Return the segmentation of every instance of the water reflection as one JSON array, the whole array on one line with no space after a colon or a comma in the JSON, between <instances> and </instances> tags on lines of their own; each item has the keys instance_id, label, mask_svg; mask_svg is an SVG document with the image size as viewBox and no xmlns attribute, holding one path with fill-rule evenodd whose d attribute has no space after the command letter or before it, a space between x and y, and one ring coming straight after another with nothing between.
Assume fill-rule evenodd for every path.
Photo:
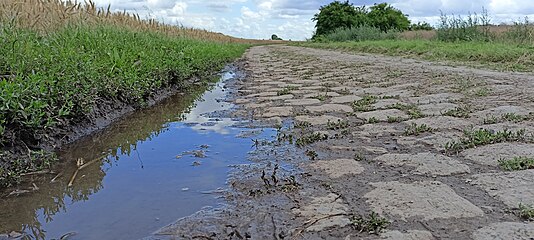
<instances>
[{"instance_id":1,"label":"water reflection","mask_svg":"<svg viewBox=\"0 0 534 240\"><path fill-rule=\"evenodd\" d=\"M227 165L244 162L250 149L250 139L234 138L242 129L229 127L234 123L231 119L218 116L207 116L214 111L230 110L233 106L220 100L225 98L224 81L219 83L211 91L202 95L202 89L192 94L172 97L152 108L137 112L123 121L117 122L105 130L78 142L59 153L62 160L54 174L30 176L18 190L30 190L30 193L7 196L17 189L8 189L0 200L0 233L15 231L24 232L36 239L57 238L71 232L76 233L75 239L129 239L142 237L180 217L194 213L204 206L215 204L216 199L201 192L223 186L227 175ZM206 158L190 156L176 157L183 152L191 150L205 151ZM78 167L75 162L82 158L85 167L73 178ZM268 138L272 134L272 130L263 132L263 137ZM226 73L223 80L232 78L234 73ZM200 96L203 100L193 104ZM202 165L193 166L193 161ZM67 186L72 180L72 186Z\"/></svg>"}]
</instances>

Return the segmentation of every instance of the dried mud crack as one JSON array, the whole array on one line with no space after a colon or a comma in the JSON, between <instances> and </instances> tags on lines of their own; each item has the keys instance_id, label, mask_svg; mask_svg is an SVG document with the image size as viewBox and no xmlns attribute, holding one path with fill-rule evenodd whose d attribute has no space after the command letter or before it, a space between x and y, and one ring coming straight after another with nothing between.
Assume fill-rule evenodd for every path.
<instances>
[{"instance_id":1,"label":"dried mud crack","mask_svg":"<svg viewBox=\"0 0 534 240\"><path fill-rule=\"evenodd\" d=\"M399 58L365 55L353 55L331 51L285 46L259 46L247 51L245 68L249 77L235 85L239 93L233 101L240 107L233 113L238 117L279 128L277 142L257 142L251 165L237 166L230 180L233 191L226 193L228 207L198 212L158 231L152 238L219 239L521 239L533 239L534 223L528 221L526 213L534 203L534 170L519 166L511 171L501 166L518 157L526 159L534 157L534 75L499 72L448 66Z\"/></svg>"}]
</instances>

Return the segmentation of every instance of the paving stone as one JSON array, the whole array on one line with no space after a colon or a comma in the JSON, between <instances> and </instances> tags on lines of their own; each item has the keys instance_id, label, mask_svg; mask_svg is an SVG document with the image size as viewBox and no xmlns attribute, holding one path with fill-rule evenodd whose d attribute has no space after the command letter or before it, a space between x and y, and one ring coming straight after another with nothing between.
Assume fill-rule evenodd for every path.
<instances>
[{"instance_id":1,"label":"paving stone","mask_svg":"<svg viewBox=\"0 0 534 240\"><path fill-rule=\"evenodd\" d=\"M311 164L312 167L318 169L325 171L330 177L334 178L338 178L345 175L354 174L354 175L362 173L365 169L360 163L353 159L336 159L334 160L326 160L316 161Z\"/></svg>"},{"instance_id":2,"label":"paving stone","mask_svg":"<svg viewBox=\"0 0 534 240\"><path fill-rule=\"evenodd\" d=\"M530 110L520 106L500 106L498 107L481 111L472 114L480 118L486 118L490 116L499 117L500 117L504 114L514 114L524 116L529 114Z\"/></svg>"},{"instance_id":3,"label":"paving stone","mask_svg":"<svg viewBox=\"0 0 534 240\"><path fill-rule=\"evenodd\" d=\"M464 157L468 159L484 165L497 166L500 159L512 159L515 157L534 157L534 144L518 143L496 143L498 144L493 144L481 146L474 148L465 150L461 153Z\"/></svg>"},{"instance_id":4,"label":"paving stone","mask_svg":"<svg viewBox=\"0 0 534 240\"><path fill-rule=\"evenodd\" d=\"M354 137L355 136L368 137L376 137L387 136L396 135L402 133L402 131L396 129L393 125L389 124L366 124L359 127L358 126L359 131L353 132Z\"/></svg>"},{"instance_id":5,"label":"paving stone","mask_svg":"<svg viewBox=\"0 0 534 240\"><path fill-rule=\"evenodd\" d=\"M398 217L403 220L413 217L417 217L424 220L456 218L467 218L481 216L485 215L482 210L465 199L459 196L448 186L440 182L432 181L417 182L408 184L395 181L391 182L386 182L370 183L376 188L363 196L369 200L365 201L371 206L372 210L380 214L385 214Z\"/></svg>"},{"instance_id":6,"label":"paving stone","mask_svg":"<svg viewBox=\"0 0 534 240\"><path fill-rule=\"evenodd\" d=\"M494 223L489 226L481 228L474 232L472 236L474 240L532 240L534 236L534 223L508 222L502 222L500 223Z\"/></svg>"},{"instance_id":7,"label":"paving stone","mask_svg":"<svg viewBox=\"0 0 534 240\"><path fill-rule=\"evenodd\" d=\"M324 115L318 116L314 116L302 115L300 116L296 116L295 119L296 122L307 122L315 126L316 125L325 125L329 122L327 121L336 122L339 120L343 120L341 118L333 116Z\"/></svg>"},{"instance_id":8,"label":"paving stone","mask_svg":"<svg viewBox=\"0 0 534 240\"><path fill-rule=\"evenodd\" d=\"M396 99L381 99L383 100L379 100L374 104L372 105L374 109L387 109L391 108L392 105L398 104L402 104L402 102Z\"/></svg>"},{"instance_id":9,"label":"paving stone","mask_svg":"<svg viewBox=\"0 0 534 240\"><path fill-rule=\"evenodd\" d=\"M458 106L457 104L449 103L435 103L437 104L432 104L422 105L418 106L422 113L426 116L434 116L441 115L446 112L450 110L456 109Z\"/></svg>"},{"instance_id":10,"label":"paving stone","mask_svg":"<svg viewBox=\"0 0 534 240\"><path fill-rule=\"evenodd\" d=\"M291 94L288 94L284 95L268 97L260 97L256 100L259 102L272 101L284 100L293 99L294 97L295 96Z\"/></svg>"},{"instance_id":11,"label":"paving stone","mask_svg":"<svg viewBox=\"0 0 534 240\"><path fill-rule=\"evenodd\" d=\"M428 135L416 136L403 136L397 139L397 143L406 147L413 147L414 144L427 145L431 145L434 149L442 151L447 143L458 139L462 135L458 132L435 132Z\"/></svg>"},{"instance_id":12,"label":"paving stone","mask_svg":"<svg viewBox=\"0 0 534 240\"><path fill-rule=\"evenodd\" d=\"M464 119L454 117L446 116L434 116L432 117L428 117L417 119L406 121L406 124L410 124L414 123L418 125L424 124L434 129L443 129L450 130L448 129L460 130L462 131L467 128L473 125L473 123Z\"/></svg>"},{"instance_id":13,"label":"paving stone","mask_svg":"<svg viewBox=\"0 0 534 240\"><path fill-rule=\"evenodd\" d=\"M358 101L362 99L362 97L355 95L346 95L344 96L334 97L330 99L330 103L336 104L353 103L353 102Z\"/></svg>"},{"instance_id":14,"label":"paving stone","mask_svg":"<svg viewBox=\"0 0 534 240\"><path fill-rule=\"evenodd\" d=\"M387 121L388 117L392 117L405 119L409 117L407 114L400 110L394 109L389 109L385 110L381 110L366 112L358 113L356 117L367 120L373 118L375 118L380 121Z\"/></svg>"},{"instance_id":15,"label":"paving stone","mask_svg":"<svg viewBox=\"0 0 534 240\"><path fill-rule=\"evenodd\" d=\"M427 231L415 230L408 230L407 232L403 232L395 230L393 231L387 231L381 234L380 235L381 239L394 240L433 240L435 239L431 233Z\"/></svg>"},{"instance_id":16,"label":"paving stone","mask_svg":"<svg viewBox=\"0 0 534 240\"><path fill-rule=\"evenodd\" d=\"M423 95L425 96L414 97L408 98L411 103L420 105L431 104L449 102L453 102L462 98L464 96L460 94L450 93L437 93L439 94Z\"/></svg>"},{"instance_id":17,"label":"paving stone","mask_svg":"<svg viewBox=\"0 0 534 240\"><path fill-rule=\"evenodd\" d=\"M317 92L304 95L304 98L314 98L318 96L336 97L340 96L340 94L336 92L327 92L317 91Z\"/></svg>"},{"instance_id":18,"label":"paving stone","mask_svg":"<svg viewBox=\"0 0 534 240\"><path fill-rule=\"evenodd\" d=\"M324 105L314 106L307 106L306 109L311 113L319 113L338 112L344 112L346 113L353 112L353 111L352 107L346 105L338 104L322 104Z\"/></svg>"},{"instance_id":19,"label":"paving stone","mask_svg":"<svg viewBox=\"0 0 534 240\"><path fill-rule=\"evenodd\" d=\"M287 117L292 115L293 111L293 107L271 107L266 109L266 113L265 111L262 115L262 117L266 118L275 117Z\"/></svg>"},{"instance_id":20,"label":"paving stone","mask_svg":"<svg viewBox=\"0 0 534 240\"><path fill-rule=\"evenodd\" d=\"M490 195L497 198L511 208L517 208L519 204L534 205L534 188L532 184L534 181L534 170L524 170L522 171L517 171L502 173L492 173L475 175L472 184L481 186Z\"/></svg>"},{"instance_id":21,"label":"paving stone","mask_svg":"<svg viewBox=\"0 0 534 240\"><path fill-rule=\"evenodd\" d=\"M309 205L302 207L303 208L292 210L295 214L303 216L311 220L333 215L338 214L344 214L348 212L348 207L344 204L342 199L336 194L331 193L326 196L322 197L314 197ZM335 216L320 220L306 229L308 231L320 231L332 227L342 227L351 224L351 221L345 216Z\"/></svg>"},{"instance_id":22,"label":"paving stone","mask_svg":"<svg viewBox=\"0 0 534 240\"><path fill-rule=\"evenodd\" d=\"M470 169L467 165L463 164L459 161L443 155L434 153L420 153L416 154L387 154L379 156L374 161L380 161L387 165L392 166L406 166L415 167L415 173L422 174L429 174L435 176L439 175L442 176L446 176L456 174L469 173Z\"/></svg>"},{"instance_id":23,"label":"paving stone","mask_svg":"<svg viewBox=\"0 0 534 240\"><path fill-rule=\"evenodd\" d=\"M321 101L317 99L312 99L306 98L304 99L296 99L286 100L285 103L286 105L295 106L300 106L313 105L320 104L321 102Z\"/></svg>"}]
</instances>

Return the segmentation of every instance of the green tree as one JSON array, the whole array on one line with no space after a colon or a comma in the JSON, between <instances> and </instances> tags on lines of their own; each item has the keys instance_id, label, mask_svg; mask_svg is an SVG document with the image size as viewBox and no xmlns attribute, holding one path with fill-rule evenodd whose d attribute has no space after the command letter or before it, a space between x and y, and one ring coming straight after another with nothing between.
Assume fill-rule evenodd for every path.
<instances>
[{"instance_id":1,"label":"green tree","mask_svg":"<svg viewBox=\"0 0 534 240\"><path fill-rule=\"evenodd\" d=\"M367 21L367 9L364 7L354 7L348 0L344 2L335 1L325 6L321 6L319 13L315 14L312 20L316 22L316 31L313 38L321 35L325 35L334 32L335 29L342 28L351 28L351 27L364 25Z\"/></svg>"},{"instance_id":2,"label":"green tree","mask_svg":"<svg viewBox=\"0 0 534 240\"><path fill-rule=\"evenodd\" d=\"M368 14L368 18L371 25L380 29L385 32L396 29L397 30L407 30L410 26L410 22L406 15L405 15L399 10L394 8L390 5L386 3L382 3L380 4L376 4L370 8L370 10Z\"/></svg>"}]
</instances>

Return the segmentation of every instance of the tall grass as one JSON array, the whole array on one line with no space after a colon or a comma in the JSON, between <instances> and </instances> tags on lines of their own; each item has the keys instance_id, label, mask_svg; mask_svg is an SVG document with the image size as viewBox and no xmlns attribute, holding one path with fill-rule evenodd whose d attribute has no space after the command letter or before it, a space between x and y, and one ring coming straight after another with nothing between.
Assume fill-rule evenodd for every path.
<instances>
[{"instance_id":1,"label":"tall grass","mask_svg":"<svg viewBox=\"0 0 534 240\"><path fill-rule=\"evenodd\" d=\"M489 30L490 20L489 16L486 10L484 9L481 15L474 14L470 14L466 17L458 16L448 16L442 13L440 19L441 20L437 30L437 39L443 41L490 41L492 37Z\"/></svg>"},{"instance_id":2,"label":"tall grass","mask_svg":"<svg viewBox=\"0 0 534 240\"><path fill-rule=\"evenodd\" d=\"M335 30L334 32L324 36L324 40L335 42L339 42L354 41L358 42L363 41L375 40L396 39L398 38L398 31L394 31L384 32L380 29L375 27L367 26L358 26L360 27L346 28L340 28Z\"/></svg>"},{"instance_id":3,"label":"tall grass","mask_svg":"<svg viewBox=\"0 0 534 240\"><path fill-rule=\"evenodd\" d=\"M31 29L41 33L47 33L58 30L69 25L76 25L80 24L93 26L104 25L113 25L127 28L137 31L145 31L156 32L171 36L223 42L255 43L260 41L236 38L204 30L171 25L161 23L153 19L144 20L137 14L133 14L125 12L112 12L110 5L106 8L97 8L93 1L33 0L2 0L0 3L0 18L5 22L12 23L18 28Z\"/></svg>"},{"instance_id":4,"label":"tall grass","mask_svg":"<svg viewBox=\"0 0 534 240\"><path fill-rule=\"evenodd\" d=\"M534 46L534 25L526 16L523 22L516 21L509 29L500 36L501 39L506 42L510 42L522 45L529 45Z\"/></svg>"}]
</instances>

